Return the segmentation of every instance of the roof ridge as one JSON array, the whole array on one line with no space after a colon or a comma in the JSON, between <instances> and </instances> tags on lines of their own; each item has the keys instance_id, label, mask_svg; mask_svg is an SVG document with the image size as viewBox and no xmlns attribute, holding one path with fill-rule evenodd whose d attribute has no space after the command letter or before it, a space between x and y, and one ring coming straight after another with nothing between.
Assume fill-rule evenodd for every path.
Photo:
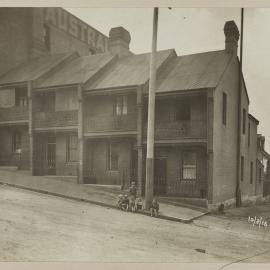
<instances>
[{"instance_id":1,"label":"roof ridge","mask_svg":"<svg viewBox=\"0 0 270 270\"><path fill-rule=\"evenodd\" d=\"M176 56L180 58L181 57L190 56L204 54L212 53L217 52L225 52L224 48L223 50L218 50L203 52L196 53L190 54L180 55Z\"/></svg>"},{"instance_id":2,"label":"roof ridge","mask_svg":"<svg viewBox=\"0 0 270 270\"><path fill-rule=\"evenodd\" d=\"M150 52L144 52L146 53L134 54L125 56L119 59L123 59L129 57L133 57L147 55L152 53ZM157 53L169 51L175 51L175 49L173 48L170 49L158 50Z\"/></svg>"}]
</instances>

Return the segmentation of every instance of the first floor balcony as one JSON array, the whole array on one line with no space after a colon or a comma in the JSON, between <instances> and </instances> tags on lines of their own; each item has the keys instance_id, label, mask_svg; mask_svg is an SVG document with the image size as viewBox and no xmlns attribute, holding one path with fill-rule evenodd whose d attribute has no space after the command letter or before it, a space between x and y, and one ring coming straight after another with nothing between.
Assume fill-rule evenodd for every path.
<instances>
[{"instance_id":1,"label":"first floor balcony","mask_svg":"<svg viewBox=\"0 0 270 270\"><path fill-rule=\"evenodd\" d=\"M189 121L185 121L163 122L157 122L156 120L155 129L155 140L169 139L178 140L176 139L195 138L206 138L207 134L207 128L206 121L198 120L193 120ZM147 133L147 124L145 124L144 129L144 137L146 137Z\"/></svg>"},{"instance_id":2,"label":"first floor balcony","mask_svg":"<svg viewBox=\"0 0 270 270\"><path fill-rule=\"evenodd\" d=\"M0 122L14 122L18 121L19 122L28 120L28 106L13 106L15 107L4 108L0 108Z\"/></svg>"},{"instance_id":3,"label":"first floor balcony","mask_svg":"<svg viewBox=\"0 0 270 270\"><path fill-rule=\"evenodd\" d=\"M64 127L77 126L78 124L78 112L77 110L73 110L71 111L67 111L39 112L35 112L34 115L34 127L37 128L41 128L60 127Z\"/></svg>"},{"instance_id":4,"label":"first floor balcony","mask_svg":"<svg viewBox=\"0 0 270 270\"><path fill-rule=\"evenodd\" d=\"M116 131L114 132L125 131L136 131L137 127L137 121L136 114L128 114L126 115L122 115L118 116L114 115L106 115L90 116L86 116L84 128L86 133L105 132Z\"/></svg>"}]
</instances>

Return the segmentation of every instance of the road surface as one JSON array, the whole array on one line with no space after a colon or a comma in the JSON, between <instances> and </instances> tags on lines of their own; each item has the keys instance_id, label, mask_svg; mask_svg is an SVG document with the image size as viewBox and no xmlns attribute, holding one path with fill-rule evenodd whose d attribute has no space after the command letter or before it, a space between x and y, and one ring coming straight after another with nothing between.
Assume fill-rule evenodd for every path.
<instances>
[{"instance_id":1,"label":"road surface","mask_svg":"<svg viewBox=\"0 0 270 270\"><path fill-rule=\"evenodd\" d=\"M248 238L230 231L222 232L193 224L185 224L153 218L137 214L128 213L80 202L0 185L0 261L44 261L79 262L199 262L217 262L223 265L238 261L249 262L270 262L270 241L253 238Z\"/></svg>"}]
</instances>

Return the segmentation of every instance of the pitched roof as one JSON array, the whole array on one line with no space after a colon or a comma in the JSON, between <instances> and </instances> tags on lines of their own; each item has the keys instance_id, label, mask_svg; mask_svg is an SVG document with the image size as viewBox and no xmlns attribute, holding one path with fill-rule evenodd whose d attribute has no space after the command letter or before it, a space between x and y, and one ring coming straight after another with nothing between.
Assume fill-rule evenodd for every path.
<instances>
[{"instance_id":1,"label":"pitched roof","mask_svg":"<svg viewBox=\"0 0 270 270\"><path fill-rule=\"evenodd\" d=\"M36 86L37 88L64 85L68 85L73 84L84 83L90 78L97 73L100 69L108 64L115 56L109 53L105 53L103 54L99 54L86 56L82 56L74 59L66 64L65 66L60 68L59 70L55 71L42 79L37 81Z\"/></svg>"},{"instance_id":2,"label":"pitched roof","mask_svg":"<svg viewBox=\"0 0 270 270\"><path fill-rule=\"evenodd\" d=\"M123 87L137 85L141 85L147 82L149 78L149 71L150 53L144 53L146 54L132 55L123 57L118 59L111 67L108 71L103 73L100 78L93 82L85 85L84 89L89 90L103 89L110 88ZM175 53L173 49L169 50L157 51L157 58L156 60L157 64L157 68L171 55Z\"/></svg>"},{"instance_id":3,"label":"pitched roof","mask_svg":"<svg viewBox=\"0 0 270 270\"><path fill-rule=\"evenodd\" d=\"M231 58L231 55L227 53L223 50L224 51L215 51L195 54L176 57L168 64L161 74L157 78L157 88L156 92L165 92L196 89L216 87Z\"/></svg>"},{"instance_id":4,"label":"pitched roof","mask_svg":"<svg viewBox=\"0 0 270 270\"><path fill-rule=\"evenodd\" d=\"M56 54L46 55L41 57L33 58L27 61L16 66L0 77L0 84L20 83L25 82L36 79L42 75L50 70L50 69L59 64L63 61L75 53L58 53L60 54Z\"/></svg>"}]
</instances>

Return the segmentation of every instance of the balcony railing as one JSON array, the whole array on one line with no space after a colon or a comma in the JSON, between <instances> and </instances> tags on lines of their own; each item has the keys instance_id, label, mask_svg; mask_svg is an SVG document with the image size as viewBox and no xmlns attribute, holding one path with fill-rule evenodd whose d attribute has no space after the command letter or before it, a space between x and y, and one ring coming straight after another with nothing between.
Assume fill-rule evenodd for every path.
<instances>
[{"instance_id":1,"label":"balcony railing","mask_svg":"<svg viewBox=\"0 0 270 270\"><path fill-rule=\"evenodd\" d=\"M6 108L0 108L0 122L11 121L15 121L28 120L28 106L23 107L15 106L14 107Z\"/></svg>"},{"instance_id":2,"label":"balcony railing","mask_svg":"<svg viewBox=\"0 0 270 270\"><path fill-rule=\"evenodd\" d=\"M34 115L34 125L36 128L57 127L74 126L78 124L78 113L77 109L72 111L67 111L47 112L35 112Z\"/></svg>"},{"instance_id":3,"label":"balcony railing","mask_svg":"<svg viewBox=\"0 0 270 270\"><path fill-rule=\"evenodd\" d=\"M126 115L117 116L105 115L101 115L93 117L86 116L85 123L85 131L88 132L95 132L116 131L135 131L137 127L137 121L136 114L128 114Z\"/></svg>"},{"instance_id":4,"label":"balcony railing","mask_svg":"<svg viewBox=\"0 0 270 270\"><path fill-rule=\"evenodd\" d=\"M171 139L192 138L205 138L206 136L206 132L207 128L206 121L191 120L193 121L188 121L168 122L164 122L156 123L155 126L155 139L159 140L160 139ZM145 125L144 131L144 135L146 138L147 130L147 125Z\"/></svg>"}]
</instances>

